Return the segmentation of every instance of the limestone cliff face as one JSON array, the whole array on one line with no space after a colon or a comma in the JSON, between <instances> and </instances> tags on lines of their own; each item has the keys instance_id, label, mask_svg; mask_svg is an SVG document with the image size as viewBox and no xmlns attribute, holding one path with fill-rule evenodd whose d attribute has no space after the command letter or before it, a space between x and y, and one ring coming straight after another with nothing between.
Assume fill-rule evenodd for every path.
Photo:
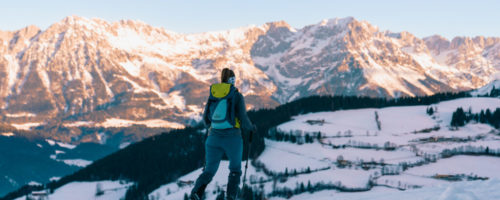
<instances>
[{"instance_id":1,"label":"limestone cliff face","mask_svg":"<svg viewBox=\"0 0 500 200\"><path fill-rule=\"evenodd\" d=\"M13 32L0 31L0 105L1 121L22 127L57 123L67 127L90 126L112 126L116 119L146 124L159 119L164 127L176 127L198 117L208 94L209 85L218 81L220 70L227 66L235 71L237 79L236 85L247 98L247 106L255 108L270 107L302 97L319 94L328 95L361 95L388 97L427 95L439 92L477 88L491 81L491 77L500 70L500 39L479 37L473 38L456 38L450 41L438 36L421 39L407 32L395 33L380 30L371 24L351 18L326 20L300 29L294 29L284 21L268 23L260 26L251 26L225 31L194 34L181 34L148 25L142 22L129 20L110 23L99 19L90 19L70 16L44 30L32 26Z\"/></svg>"},{"instance_id":2,"label":"limestone cliff face","mask_svg":"<svg viewBox=\"0 0 500 200\"><path fill-rule=\"evenodd\" d=\"M439 36L420 39L408 32L394 33L387 31L381 31L376 27L364 21L358 21L352 18L326 20L314 25L307 26L299 30L292 29L288 26L275 26L257 41L251 53L256 66L266 72L278 87L278 91L274 93L273 97L281 102L289 101L295 98L318 94L353 95L362 95L382 97L390 97L424 95L429 95L438 92L465 90L479 87L490 82L493 74L497 73L500 68L498 56L498 38L455 38L451 42Z\"/></svg>"}]
</instances>

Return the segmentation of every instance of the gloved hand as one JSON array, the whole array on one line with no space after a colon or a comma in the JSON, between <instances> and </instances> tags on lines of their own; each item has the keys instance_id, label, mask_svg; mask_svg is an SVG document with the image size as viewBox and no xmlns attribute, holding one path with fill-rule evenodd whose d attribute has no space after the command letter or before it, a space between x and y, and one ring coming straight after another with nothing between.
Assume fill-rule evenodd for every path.
<instances>
[{"instance_id":1,"label":"gloved hand","mask_svg":"<svg viewBox=\"0 0 500 200\"><path fill-rule=\"evenodd\" d=\"M252 128L252 133L257 133L257 129L258 130L256 125L254 124Z\"/></svg>"},{"instance_id":2,"label":"gloved hand","mask_svg":"<svg viewBox=\"0 0 500 200\"><path fill-rule=\"evenodd\" d=\"M253 125L252 130L250 132L249 138L249 142L253 141L252 140L252 137L255 132L256 135L257 131L257 126L255 125Z\"/></svg>"}]
</instances>

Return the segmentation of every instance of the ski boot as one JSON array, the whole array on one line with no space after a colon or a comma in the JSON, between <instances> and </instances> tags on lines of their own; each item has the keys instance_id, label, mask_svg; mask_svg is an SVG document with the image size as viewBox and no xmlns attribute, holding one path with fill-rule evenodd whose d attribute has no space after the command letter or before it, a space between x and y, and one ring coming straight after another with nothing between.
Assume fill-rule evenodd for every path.
<instances>
[{"instance_id":1,"label":"ski boot","mask_svg":"<svg viewBox=\"0 0 500 200\"><path fill-rule=\"evenodd\" d=\"M227 188L227 193L226 200L236 200L239 189L240 180L241 172L232 172L229 174Z\"/></svg>"},{"instance_id":2,"label":"ski boot","mask_svg":"<svg viewBox=\"0 0 500 200\"><path fill-rule=\"evenodd\" d=\"M207 186L207 184L203 184L205 185L201 185L198 189L198 190L192 192L190 196L190 199L193 200L201 200L203 196L203 195L205 192L205 190Z\"/></svg>"}]
</instances>

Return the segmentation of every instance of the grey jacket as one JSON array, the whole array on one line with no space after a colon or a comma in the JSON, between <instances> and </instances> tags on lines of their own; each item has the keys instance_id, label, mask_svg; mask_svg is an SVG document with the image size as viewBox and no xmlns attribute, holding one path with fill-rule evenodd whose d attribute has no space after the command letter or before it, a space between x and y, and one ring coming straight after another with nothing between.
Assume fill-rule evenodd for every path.
<instances>
[{"instance_id":1,"label":"grey jacket","mask_svg":"<svg viewBox=\"0 0 500 200\"><path fill-rule=\"evenodd\" d=\"M209 110L209 102L206 103L203 115L203 119L204 123L207 128L210 128L209 134L226 135L241 135L241 133L242 129L245 133L252 131L253 127L253 126L247 115L246 108L243 95L241 93L237 92L236 93L233 100L236 106L235 109L235 117L239 119L240 121L240 128L218 129L213 129L209 127L211 127L210 115Z\"/></svg>"}]
</instances>

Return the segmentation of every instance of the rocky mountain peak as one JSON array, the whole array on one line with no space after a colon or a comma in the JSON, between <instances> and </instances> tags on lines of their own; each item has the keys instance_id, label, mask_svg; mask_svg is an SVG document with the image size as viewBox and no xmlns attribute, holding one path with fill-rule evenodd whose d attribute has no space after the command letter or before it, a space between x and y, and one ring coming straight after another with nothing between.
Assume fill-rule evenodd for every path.
<instances>
[{"instance_id":1,"label":"rocky mountain peak","mask_svg":"<svg viewBox=\"0 0 500 200\"><path fill-rule=\"evenodd\" d=\"M168 127L179 127L186 123L199 119L210 84L218 82L220 70L226 67L233 69L237 78L236 85L247 98L247 105L252 108L271 107L302 97L313 95L353 95L379 97L390 97L427 95L439 92L473 89L488 83L492 74L500 71L500 40L496 38L455 38L451 42L439 36L433 36L421 39L408 32L395 33L383 30L365 21L359 21L351 17L330 19L298 29L293 28L284 21L272 22L259 26L249 26L224 31L190 34L180 34L139 21L127 20L108 22L104 20L70 16L44 30L32 26L18 31L0 31L0 112L4 123L34 125L41 124L59 124L64 127L93 126L105 126L124 123L157 124ZM81 139L85 136L76 134L67 138Z\"/></svg>"},{"instance_id":2,"label":"rocky mountain peak","mask_svg":"<svg viewBox=\"0 0 500 200\"><path fill-rule=\"evenodd\" d=\"M279 21L266 23L266 26L270 27L267 29L272 30L281 28L285 28L289 30L291 30L295 29L291 27L286 21L282 20L283 21Z\"/></svg>"},{"instance_id":3,"label":"rocky mountain peak","mask_svg":"<svg viewBox=\"0 0 500 200\"><path fill-rule=\"evenodd\" d=\"M439 35L435 35L431 36L423 38L423 39L425 42L427 47L432 51L434 51L434 54L440 54L440 52L448 49L449 47L450 49L450 44L451 44L449 40Z\"/></svg>"},{"instance_id":4,"label":"rocky mountain peak","mask_svg":"<svg viewBox=\"0 0 500 200\"><path fill-rule=\"evenodd\" d=\"M338 18L324 19L316 25L322 26L326 26L330 27L337 26L342 26L344 27L352 22L359 22L352 17L347 17L343 18Z\"/></svg>"}]
</instances>

